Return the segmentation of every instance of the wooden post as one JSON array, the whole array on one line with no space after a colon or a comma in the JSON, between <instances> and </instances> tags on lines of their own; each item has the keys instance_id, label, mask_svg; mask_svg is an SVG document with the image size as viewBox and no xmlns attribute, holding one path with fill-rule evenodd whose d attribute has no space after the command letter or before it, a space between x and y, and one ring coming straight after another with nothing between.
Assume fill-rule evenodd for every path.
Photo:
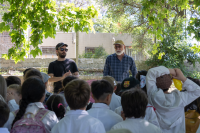
<instances>
[{"instance_id":1,"label":"wooden post","mask_svg":"<svg viewBox=\"0 0 200 133\"><path fill-rule=\"evenodd\" d=\"M78 68L78 62L79 48L79 32L76 32L76 64Z\"/></svg>"}]
</instances>

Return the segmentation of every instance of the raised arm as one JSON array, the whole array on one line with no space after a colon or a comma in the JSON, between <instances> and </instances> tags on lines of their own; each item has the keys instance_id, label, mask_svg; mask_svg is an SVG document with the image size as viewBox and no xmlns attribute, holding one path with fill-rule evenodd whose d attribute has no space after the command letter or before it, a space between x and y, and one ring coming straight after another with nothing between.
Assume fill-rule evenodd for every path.
<instances>
[{"instance_id":1,"label":"raised arm","mask_svg":"<svg viewBox=\"0 0 200 133\"><path fill-rule=\"evenodd\" d=\"M189 104L200 96L200 87L195 83L189 79L186 78L183 74L180 69L175 69L176 73L176 76L172 77L182 81L183 83L183 89L185 89L188 91L181 92L180 95L183 101L184 105L185 106Z\"/></svg>"}]
</instances>

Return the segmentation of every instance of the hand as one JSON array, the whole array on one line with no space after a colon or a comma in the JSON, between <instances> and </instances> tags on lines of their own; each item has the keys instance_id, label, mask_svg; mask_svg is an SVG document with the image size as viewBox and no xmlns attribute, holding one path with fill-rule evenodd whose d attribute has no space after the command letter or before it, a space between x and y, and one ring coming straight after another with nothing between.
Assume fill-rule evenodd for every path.
<instances>
[{"instance_id":1,"label":"hand","mask_svg":"<svg viewBox=\"0 0 200 133\"><path fill-rule=\"evenodd\" d=\"M170 75L175 76L176 76L176 73L174 69L169 69L170 73Z\"/></svg>"},{"instance_id":2,"label":"hand","mask_svg":"<svg viewBox=\"0 0 200 133\"><path fill-rule=\"evenodd\" d=\"M62 76L62 80L63 79L68 76L72 75L71 71L69 69L69 72L67 72Z\"/></svg>"},{"instance_id":3,"label":"hand","mask_svg":"<svg viewBox=\"0 0 200 133\"><path fill-rule=\"evenodd\" d=\"M15 99L15 95L11 92L7 93L7 102L8 102L13 99Z\"/></svg>"},{"instance_id":4,"label":"hand","mask_svg":"<svg viewBox=\"0 0 200 133\"><path fill-rule=\"evenodd\" d=\"M180 80L184 83L185 82L187 78L185 77L180 69L176 68L174 68L175 72L176 72L176 76L173 76L173 78Z\"/></svg>"}]
</instances>

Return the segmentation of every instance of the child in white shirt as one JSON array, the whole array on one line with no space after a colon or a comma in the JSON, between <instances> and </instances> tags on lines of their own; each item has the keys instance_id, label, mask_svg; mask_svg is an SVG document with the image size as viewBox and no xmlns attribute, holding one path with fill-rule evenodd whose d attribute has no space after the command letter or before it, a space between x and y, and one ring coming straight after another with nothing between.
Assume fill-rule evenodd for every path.
<instances>
[{"instance_id":1,"label":"child in white shirt","mask_svg":"<svg viewBox=\"0 0 200 133\"><path fill-rule=\"evenodd\" d=\"M6 127L10 130L11 128L15 127L15 123L19 122L19 120L26 118L31 118L35 116L36 114L42 110L43 110L47 111L41 120L44 125L44 128L47 133L51 133L50 132L53 126L57 123L58 123L58 120L54 112L50 111L44 109L43 103L45 96L45 85L43 81L39 78L36 76L32 76L25 80L23 84L21 89L22 97L19 110L11 113L9 114L9 118L4 127Z\"/></svg>"},{"instance_id":2,"label":"child in white shirt","mask_svg":"<svg viewBox=\"0 0 200 133\"><path fill-rule=\"evenodd\" d=\"M90 116L86 110L86 107L89 101L90 95L90 87L86 81L78 79L75 79L67 84L64 89L64 92L66 100L70 108L70 111L67 112L64 118L60 120L58 124L53 127L52 132L53 133L64 133L62 132L71 133L105 133L105 129L102 123L102 122L97 119Z\"/></svg>"},{"instance_id":3,"label":"child in white shirt","mask_svg":"<svg viewBox=\"0 0 200 133\"><path fill-rule=\"evenodd\" d=\"M120 115L117 114L111 110L110 111L109 105L111 101L111 97L113 93L113 88L109 82L105 80L102 80L98 81L93 81L91 85L91 88L94 100L95 100L95 102L90 110L88 110L89 115L90 115L100 120L104 125L106 131L109 131L112 127L113 126L118 123L122 121L124 121L123 120Z\"/></svg>"},{"instance_id":4,"label":"child in white shirt","mask_svg":"<svg viewBox=\"0 0 200 133\"><path fill-rule=\"evenodd\" d=\"M9 117L9 113L10 111L8 105L2 100L0 100L0 133L9 133L8 129L3 127L6 122L7 121Z\"/></svg>"},{"instance_id":5,"label":"child in white shirt","mask_svg":"<svg viewBox=\"0 0 200 133\"><path fill-rule=\"evenodd\" d=\"M117 88L117 82L113 77L109 76L105 76L101 79L106 80L110 83L113 88L113 92L110 104L109 105L110 108L113 112L117 107L121 106L121 97L117 95L114 93Z\"/></svg>"},{"instance_id":6,"label":"child in white shirt","mask_svg":"<svg viewBox=\"0 0 200 133\"><path fill-rule=\"evenodd\" d=\"M127 129L131 131L133 133L161 133L162 131L156 126L150 123L144 119L146 107L148 103L147 97L145 93L145 92L140 89L136 88L132 88L132 89L126 91L122 93L121 100L123 111L124 117L126 118L124 121L117 124L113 126L111 130L118 129Z\"/></svg>"},{"instance_id":7,"label":"child in white shirt","mask_svg":"<svg viewBox=\"0 0 200 133\"><path fill-rule=\"evenodd\" d=\"M193 101L200 96L200 87L196 84L184 76L180 69L169 69L163 66L152 68L148 71L146 78L147 91L149 103L155 107L156 108L156 112L158 119L158 121L163 132L166 133L185 133L185 118L184 107ZM168 93L168 90L172 82L169 74L170 74L175 78L182 81L183 83L183 89L185 89L188 91L181 92L177 89L173 91L170 93Z\"/></svg>"}]
</instances>

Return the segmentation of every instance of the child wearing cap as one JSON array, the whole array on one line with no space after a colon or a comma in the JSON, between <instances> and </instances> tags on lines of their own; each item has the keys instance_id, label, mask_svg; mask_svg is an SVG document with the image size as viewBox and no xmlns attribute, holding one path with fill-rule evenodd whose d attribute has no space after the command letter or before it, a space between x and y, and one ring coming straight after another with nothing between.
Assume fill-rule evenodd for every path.
<instances>
[{"instance_id":1,"label":"child wearing cap","mask_svg":"<svg viewBox=\"0 0 200 133\"><path fill-rule=\"evenodd\" d=\"M45 92L45 98L44 103L46 103L46 102L50 97L50 96L54 95L53 94L47 91L47 87L49 76L50 75L45 74L47 73L41 72L42 77L46 87Z\"/></svg>"},{"instance_id":2,"label":"child wearing cap","mask_svg":"<svg viewBox=\"0 0 200 133\"><path fill-rule=\"evenodd\" d=\"M121 106L121 97L115 94L114 92L117 88L117 82L113 77L109 76L105 76L101 79L108 81L111 85L113 89L113 91L111 101L109 105L110 108L113 112L117 107Z\"/></svg>"},{"instance_id":3,"label":"child wearing cap","mask_svg":"<svg viewBox=\"0 0 200 133\"><path fill-rule=\"evenodd\" d=\"M121 100L123 111L124 117L127 118L123 121L113 126L111 130L120 129L127 129L129 130L133 133L162 133L161 129L144 119L145 115L145 111L148 103L148 100L146 95L145 92L140 89L136 88L132 88L132 89L126 91L122 93Z\"/></svg>"},{"instance_id":4,"label":"child wearing cap","mask_svg":"<svg viewBox=\"0 0 200 133\"><path fill-rule=\"evenodd\" d=\"M110 109L108 105L110 104L112 95L113 93L113 88L109 82L105 80L101 80L99 81L93 81L91 85L91 88L94 100L95 100L95 102L90 110L88 110L89 115L90 115L95 118L99 119L104 125L106 131L109 131L112 127L113 126L118 123L122 121L124 121L123 120L120 115L117 114L111 110Z\"/></svg>"},{"instance_id":5,"label":"child wearing cap","mask_svg":"<svg viewBox=\"0 0 200 133\"><path fill-rule=\"evenodd\" d=\"M65 97L68 104L70 108L70 111L68 111L63 119L61 119L59 123L53 127L52 131L50 132L55 133L65 133L63 132L70 133L105 133L105 129L102 123L102 122L97 119L90 116L86 110L86 107L89 101L90 95L90 87L86 81L78 79L75 79L67 84L64 89Z\"/></svg>"},{"instance_id":6,"label":"child wearing cap","mask_svg":"<svg viewBox=\"0 0 200 133\"><path fill-rule=\"evenodd\" d=\"M121 89L121 93L122 93L127 90L129 90L133 88L141 89L141 85L139 81L136 79L132 77L124 79L121 85L122 91ZM148 121L158 127L160 127L158 122L157 117L154 110L156 110L152 107L154 106L152 106L148 103L147 105L144 119ZM123 114L122 112L123 110L121 105L120 107L116 108L115 111L117 114L122 115L123 118ZM146 93L143 89L142 90Z\"/></svg>"},{"instance_id":7,"label":"child wearing cap","mask_svg":"<svg viewBox=\"0 0 200 133\"><path fill-rule=\"evenodd\" d=\"M160 67L151 68L148 72L146 77L146 81L147 91L149 103L155 107L156 108L156 112L160 126L163 132L166 133L185 133L185 118L184 107L193 101L200 96L200 87L196 84L184 76L180 69L169 69L163 66L158 66ZM180 90L175 90L170 93L169 94L168 90L172 82L169 74L170 74L175 78L182 81L183 83L183 89L187 90L183 92L178 91Z\"/></svg>"}]
</instances>

